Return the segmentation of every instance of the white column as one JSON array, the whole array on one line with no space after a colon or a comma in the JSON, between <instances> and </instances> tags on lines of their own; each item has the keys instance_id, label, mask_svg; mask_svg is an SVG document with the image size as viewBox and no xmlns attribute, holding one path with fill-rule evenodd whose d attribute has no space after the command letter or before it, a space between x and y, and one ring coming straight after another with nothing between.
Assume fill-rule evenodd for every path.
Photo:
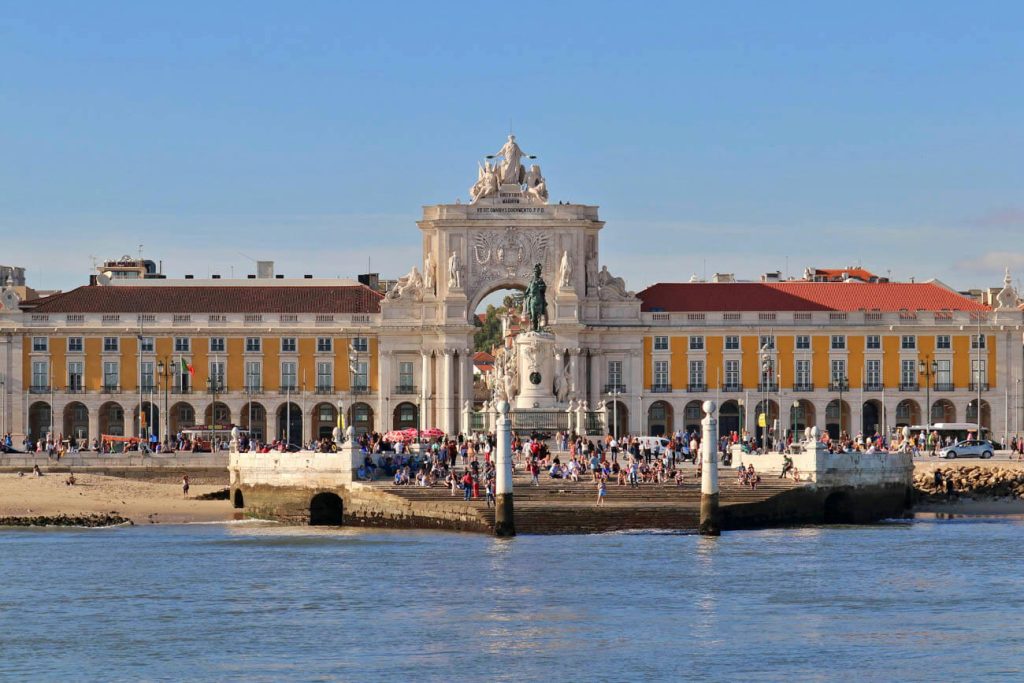
<instances>
[{"instance_id":1,"label":"white column","mask_svg":"<svg viewBox=\"0 0 1024 683\"><path fill-rule=\"evenodd\" d=\"M474 401L474 380L473 368L472 349L466 348L460 350L461 361L460 366L460 378L461 382L460 387L460 405L464 407L467 400L469 403L469 408L472 413ZM470 428L469 424L463 425L463 431L468 433Z\"/></svg>"},{"instance_id":2,"label":"white column","mask_svg":"<svg viewBox=\"0 0 1024 683\"><path fill-rule=\"evenodd\" d=\"M513 512L513 483L511 441L511 426L509 416L509 404L505 401L500 401L497 407L498 413L496 429L497 445L495 462L496 468L496 480L495 533L499 536L514 536L515 532Z\"/></svg>"},{"instance_id":3,"label":"white column","mask_svg":"<svg viewBox=\"0 0 1024 683\"><path fill-rule=\"evenodd\" d=\"M630 365L629 376L629 385L626 390L631 394L630 405L630 431L634 434L646 434L648 430L646 425L647 417L644 413L642 398L644 392L643 379L643 358L640 350L635 349L630 352L629 361Z\"/></svg>"},{"instance_id":4,"label":"white column","mask_svg":"<svg viewBox=\"0 0 1024 683\"><path fill-rule=\"evenodd\" d=\"M709 400L704 402L702 406L706 416L702 419L701 465L702 469L700 521L699 532L703 535L720 536L718 467L717 448L717 422L716 415L717 407L715 402Z\"/></svg>"},{"instance_id":5,"label":"white column","mask_svg":"<svg viewBox=\"0 0 1024 683\"><path fill-rule=\"evenodd\" d=\"M429 352L424 351L421 355L421 385L420 389L421 397L421 402L419 419L420 423L420 429L424 430L430 427L428 418L429 414L430 386L430 372L431 356Z\"/></svg>"},{"instance_id":6,"label":"white column","mask_svg":"<svg viewBox=\"0 0 1024 683\"><path fill-rule=\"evenodd\" d=\"M442 428L449 434L453 434L456 430L454 385L453 378L453 361L454 349L444 349L443 376L441 381L443 420Z\"/></svg>"},{"instance_id":7,"label":"white column","mask_svg":"<svg viewBox=\"0 0 1024 683\"><path fill-rule=\"evenodd\" d=\"M569 367L569 373L572 383L570 395L579 398L582 386L580 380L578 359L581 352L581 348L570 348ZM595 398L595 406L599 400Z\"/></svg>"},{"instance_id":8,"label":"white column","mask_svg":"<svg viewBox=\"0 0 1024 683\"><path fill-rule=\"evenodd\" d=\"M382 433L392 429L392 416L388 413L389 399L393 389L391 377L392 354L390 350L378 349L378 386L377 413L380 417L377 428Z\"/></svg>"},{"instance_id":9,"label":"white column","mask_svg":"<svg viewBox=\"0 0 1024 683\"><path fill-rule=\"evenodd\" d=\"M605 369L603 362L603 354L598 350L591 349L590 358L590 384L589 397L586 392L582 390L579 399L590 401L595 405L602 399L602 392L603 388L601 384Z\"/></svg>"}]
</instances>

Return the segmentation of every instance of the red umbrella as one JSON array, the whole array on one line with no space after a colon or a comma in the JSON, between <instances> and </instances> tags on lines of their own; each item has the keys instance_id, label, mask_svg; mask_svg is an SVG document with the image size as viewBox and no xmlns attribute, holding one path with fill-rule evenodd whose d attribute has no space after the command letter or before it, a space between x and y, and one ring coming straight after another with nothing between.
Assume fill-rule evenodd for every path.
<instances>
[{"instance_id":1,"label":"red umbrella","mask_svg":"<svg viewBox=\"0 0 1024 683\"><path fill-rule=\"evenodd\" d=\"M414 437L414 433L413 435L408 434L408 430L392 430L383 435L383 439L391 442L404 441L408 441Z\"/></svg>"},{"instance_id":2,"label":"red umbrella","mask_svg":"<svg viewBox=\"0 0 1024 683\"><path fill-rule=\"evenodd\" d=\"M435 427L433 428L429 428L420 432L420 435L424 438L432 439L435 438L439 438L445 436L445 432Z\"/></svg>"}]
</instances>

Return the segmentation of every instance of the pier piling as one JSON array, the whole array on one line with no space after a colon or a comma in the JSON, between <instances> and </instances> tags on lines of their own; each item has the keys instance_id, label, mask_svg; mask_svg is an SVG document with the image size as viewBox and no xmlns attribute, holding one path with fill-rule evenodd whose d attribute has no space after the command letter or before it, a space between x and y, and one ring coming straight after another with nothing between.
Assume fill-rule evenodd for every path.
<instances>
[{"instance_id":1,"label":"pier piling","mask_svg":"<svg viewBox=\"0 0 1024 683\"><path fill-rule=\"evenodd\" d=\"M702 535L718 536L722 533L719 510L718 460L717 455L717 420L715 416L717 409L715 402L709 400L704 402L702 407L705 413L702 423L702 438L701 447L702 469L700 517L698 532Z\"/></svg>"},{"instance_id":2,"label":"pier piling","mask_svg":"<svg viewBox=\"0 0 1024 683\"><path fill-rule=\"evenodd\" d=\"M511 448L511 421L509 417L510 406L508 402L502 401L497 406L498 416L496 422L497 449L495 462L496 466L496 480L495 535L501 537L511 537L516 535L514 520L513 489L513 482Z\"/></svg>"}]
</instances>

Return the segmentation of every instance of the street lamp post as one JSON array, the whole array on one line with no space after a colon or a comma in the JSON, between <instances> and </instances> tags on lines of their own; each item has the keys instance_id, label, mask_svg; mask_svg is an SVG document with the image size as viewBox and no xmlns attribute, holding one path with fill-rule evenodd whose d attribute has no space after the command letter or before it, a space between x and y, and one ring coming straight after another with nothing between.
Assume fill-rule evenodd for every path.
<instances>
[{"instance_id":1,"label":"street lamp post","mask_svg":"<svg viewBox=\"0 0 1024 683\"><path fill-rule=\"evenodd\" d=\"M165 445L170 445L169 432L169 416L168 407L169 379L171 375L170 359L165 360L158 360L157 365L158 371L163 381L164 397L164 407L163 405L164 420L163 441Z\"/></svg>"},{"instance_id":2,"label":"street lamp post","mask_svg":"<svg viewBox=\"0 0 1024 683\"><path fill-rule=\"evenodd\" d=\"M794 444L797 440L797 412L800 406L799 400L794 400L792 404L793 412L793 427L792 436Z\"/></svg>"},{"instance_id":3,"label":"street lamp post","mask_svg":"<svg viewBox=\"0 0 1024 683\"><path fill-rule=\"evenodd\" d=\"M930 356L925 356L924 360L919 361L919 372L925 376L926 382L926 408L927 412L925 422L926 430L930 432L933 420L932 411L932 407L930 401L930 390L931 378L936 374L938 365L936 360L928 360Z\"/></svg>"},{"instance_id":4,"label":"street lamp post","mask_svg":"<svg viewBox=\"0 0 1024 683\"><path fill-rule=\"evenodd\" d=\"M767 453L769 449L769 435L768 437L770 411L769 410L769 394L771 378L774 376L771 359L771 345L768 340L761 346L762 392L762 405L761 415L763 415L762 440L763 452Z\"/></svg>"}]
</instances>

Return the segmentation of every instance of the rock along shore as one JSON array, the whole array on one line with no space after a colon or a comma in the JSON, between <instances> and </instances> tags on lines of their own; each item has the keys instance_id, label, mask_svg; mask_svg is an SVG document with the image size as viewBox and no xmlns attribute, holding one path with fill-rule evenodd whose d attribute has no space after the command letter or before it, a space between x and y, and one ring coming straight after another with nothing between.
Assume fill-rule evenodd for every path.
<instances>
[{"instance_id":1,"label":"rock along shore","mask_svg":"<svg viewBox=\"0 0 1024 683\"><path fill-rule=\"evenodd\" d=\"M10 516L0 517L0 526L17 527L44 527L49 526L94 528L114 526L124 524L133 525L132 521L115 513L105 514L97 513L95 514L71 515L60 514L56 515Z\"/></svg>"},{"instance_id":2,"label":"rock along shore","mask_svg":"<svg viewBox=\"0 0 1024 683\"><path fill-rule=\"evenodd\" d=\"M914 487L920 502L927 503L945 501L947 497L945 485L936 485L934 473L938 471L942 476L943 482L952 479L955 496L986 499L1024 500L1024 469L981 465L960 465L958 466L937 466L929 471L917 471L914 476Z\"/></svg>"}]
</instances>

